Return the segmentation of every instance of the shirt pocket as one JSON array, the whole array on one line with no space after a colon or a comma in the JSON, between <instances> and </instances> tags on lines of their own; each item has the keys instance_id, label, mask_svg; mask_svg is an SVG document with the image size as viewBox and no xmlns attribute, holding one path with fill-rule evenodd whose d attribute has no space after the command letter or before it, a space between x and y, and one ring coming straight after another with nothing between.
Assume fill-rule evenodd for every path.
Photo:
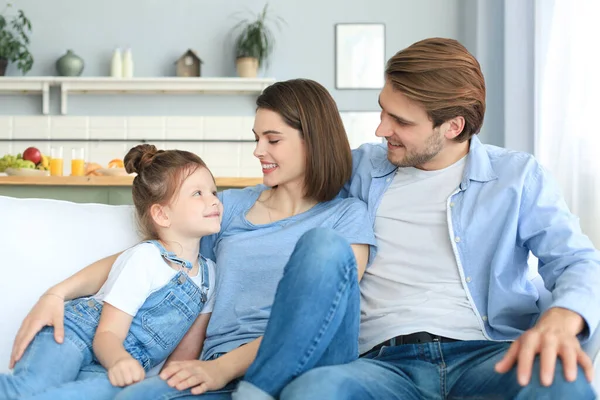
<instances>
[{"instance_id":1,"label":"shirt pocket","mask_svg":"<svg viewBox=\"0 0 600 400\"><path fill-rule=\"evenodd\" d=\"M169 291L163 299L157 304L140 313L141 326L149 337L165 349L171 349L175 347L183 337L195 320L197 316L173 291Z\"/></svg>"}]
</instances>

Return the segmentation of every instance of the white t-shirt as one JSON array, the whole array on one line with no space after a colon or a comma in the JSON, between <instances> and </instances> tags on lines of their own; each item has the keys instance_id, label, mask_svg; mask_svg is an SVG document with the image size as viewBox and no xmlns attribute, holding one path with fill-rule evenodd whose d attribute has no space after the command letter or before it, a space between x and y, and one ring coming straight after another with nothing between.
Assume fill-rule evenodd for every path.
<instances>
[{"instance_id":1,"label":"white t-shirt","mask_svg":"<svg viewBox=\"0 0 600 400\"><path fill-rule=\"evenodd\" d=\"M150 243L141 243L123 252L116 260L105 283L94 297L98 301L105 302L132 316L136 315L139 309L151 294L165 286L178 272L167 264L157 247ZM207 259L209 282L209 289L207 295L207 301L200 313L204 314L212 312L214 302L215 280L215 266L213 262ZM191 278L197 286L201 288L202 274L200 270L197 275Z\"/></svg>"},{"instance_id":2,"label":"white t-shirt","mask_svg":"<svg viewBox=\"0 0 600 400\"><path fill-rule=\"evenodd\" d=\"M424 331L434 334L461 340L486 340L478 319L469 301L459 273L457 261L450 241L447 208L452 206L448 199L459 188L466 162L466 157L446 168L436 171L425 171L414 168L399 168L376 213L375 230L378 246L378 252L373 263L366 271L361 283L361 312L360 353L366 352L378 344L395 336Z\"/></svg>"}]
</instances>

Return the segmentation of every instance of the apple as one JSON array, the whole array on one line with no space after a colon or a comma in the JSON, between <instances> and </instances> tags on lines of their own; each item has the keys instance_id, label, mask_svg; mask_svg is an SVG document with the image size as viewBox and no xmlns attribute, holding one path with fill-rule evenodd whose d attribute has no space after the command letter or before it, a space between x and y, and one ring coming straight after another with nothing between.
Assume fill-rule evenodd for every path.
<instances>
[{"instance_id":1,"label":"apple","mask_svg":"<svg viewBox=\"0 0 600 400\"><path fill-rule=\"evenodd\" d=\"M32 162L37 165L41 160L42 159L42 155L39 149L38 149L34 147L29 147L23 152L22 156L23 160L28 160Z\"/></svg>"}]
</instances>

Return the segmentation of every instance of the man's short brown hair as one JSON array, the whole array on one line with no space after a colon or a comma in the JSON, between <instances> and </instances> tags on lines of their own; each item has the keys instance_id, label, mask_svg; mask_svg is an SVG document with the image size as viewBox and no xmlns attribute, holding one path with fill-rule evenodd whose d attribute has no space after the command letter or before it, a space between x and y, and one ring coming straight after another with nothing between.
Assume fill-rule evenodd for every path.
<instances>
[{"instance_id":1,"label":"man's short brown hair","mask_svg":"<svg viewBox=\"0 0 600 400\"><path fill-rule=\"evenodd\" d=\"M399 52L388 61L385 74L388 82L392 84L393 88L424 107L435 128L454 117L461 116L465 118L465 124L464 129L455 139L460 142L466 141L479 132L483 123L485 108L485 81L478 61L456 40L441 38L433 38L420 41Z\"/></svg>"}]
</instances>

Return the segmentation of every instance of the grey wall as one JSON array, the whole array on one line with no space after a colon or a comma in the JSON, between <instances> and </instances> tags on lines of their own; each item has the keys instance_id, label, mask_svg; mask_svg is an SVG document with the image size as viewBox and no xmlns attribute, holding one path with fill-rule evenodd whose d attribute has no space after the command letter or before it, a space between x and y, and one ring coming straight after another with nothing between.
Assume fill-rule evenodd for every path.
<instances>
[{"instance_id":1,"label":"grey wall","mask_svg":"<svg viewBox=\"0 0 600 400\"><path fill-rule=\"evenodd\" d=\"M234 13L246 10L259 11L265 3L261 0L108 0L98 1L76 0L13 0L14 8L24 10L33 23L31 50L37 60L29 76L54 75L54 61L70 48L86 60L85 76L107 75L111 54L115 47L131 47L134 55L136 76L164 76L173 74L173 61L188 48L196 49L205 62L202 68L202 76L235 76L233 50L227 38L229 29L237 22ZM420 39L437 36L466 39L464 12L470 0L303 0L271 0L272 11L284 18L287 23L278 35L278 41L269 69L262 75L280 80L302 77L314 79L325 85L332 93L342 111L377 111L378 90L336 90L334 83L334 24L342 22L380 22L386 24L386 57ZM200 96L194 97L158 96L76 96L69 101L69 115L253 115L253 96ZM0 96L0 114L9 115L40 114L41 102L38 97L14 96ZM55 92L52 113L58 112ZM19 75L18 71L11 67L8 74ZM7 2L0 0L0 8Z\"/></svg>"}]
</instances>

